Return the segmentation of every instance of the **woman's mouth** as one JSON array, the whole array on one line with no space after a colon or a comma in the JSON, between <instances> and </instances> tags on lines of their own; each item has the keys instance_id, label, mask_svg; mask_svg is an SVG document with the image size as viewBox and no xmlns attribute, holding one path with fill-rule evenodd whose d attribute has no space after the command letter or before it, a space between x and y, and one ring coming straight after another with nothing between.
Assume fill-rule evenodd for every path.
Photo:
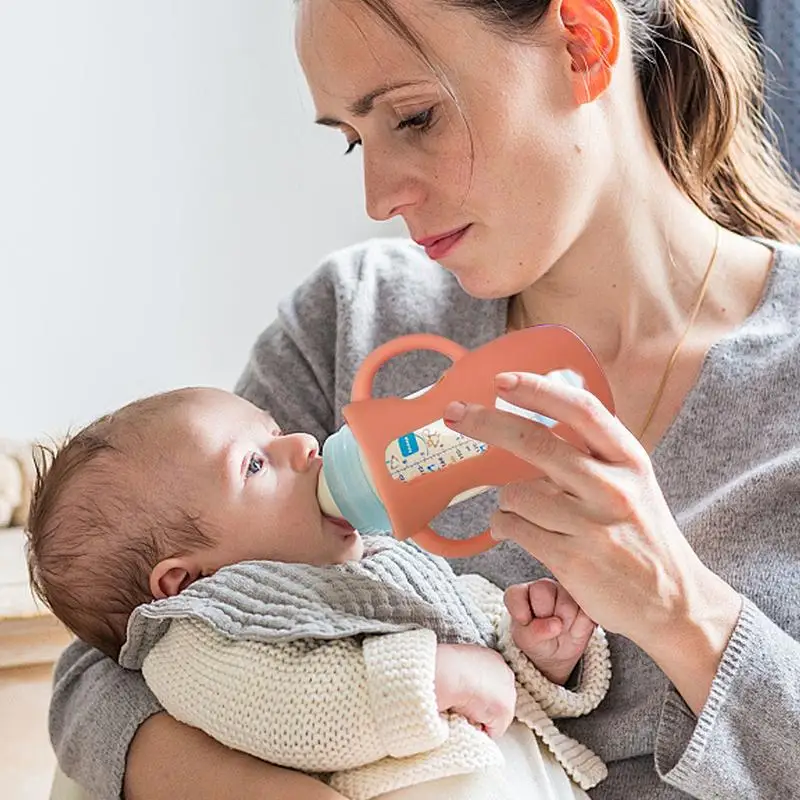
<instances>
[{"instance_id":1,"label":"woman's mouth","mask_svg":"<svg viewBox=\"0 0 800 800\"><path fill-rule=\"evenodd\" d=\"M463 238L472 225L467 225L459 229L435 236L417 240L417 244L421 245L430 259L434 260L441 260L453 251Z\"/></svg>"}]
</instances>

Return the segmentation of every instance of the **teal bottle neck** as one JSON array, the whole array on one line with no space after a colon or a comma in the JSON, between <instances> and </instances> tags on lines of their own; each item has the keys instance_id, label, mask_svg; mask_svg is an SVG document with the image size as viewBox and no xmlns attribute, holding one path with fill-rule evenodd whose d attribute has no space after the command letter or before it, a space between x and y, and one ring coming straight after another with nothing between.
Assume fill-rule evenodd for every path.
<instances>
[{"instance_id":1,"label":"teal bottle neck","mask_svg":"<svg viewBox=\"0 0 800 800\"><path fill-rule=\"evenodd\" d=\"M349 427L345 424L341 429L328 437L323 447L323 469L326 483L334 501L344 517L356 530L363 534L391 532L391 525L387 513L377 494L364 466L359 446Z\"/></svg>"}]
</instances>

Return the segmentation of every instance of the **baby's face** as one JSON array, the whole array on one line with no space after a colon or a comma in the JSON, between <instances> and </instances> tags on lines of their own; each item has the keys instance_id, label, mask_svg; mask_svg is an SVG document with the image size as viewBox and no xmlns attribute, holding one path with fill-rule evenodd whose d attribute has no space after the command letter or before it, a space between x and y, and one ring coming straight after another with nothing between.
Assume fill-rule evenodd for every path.
<instances>
[{"instance_id":1,"label":"baby's face","mask_svg":"<svg viewBox=\"0 0 800 800\"><path fill-rule=\"evenodd\" d=\"M282 434L271 417L243 399L218 389L187 390L188 401L179 407L178 419L170 424L160 449L175 466L174 488L163 487L178 496L185 511L198 514L201 526L220 539L212 549L197 553L202 574L207 575L228 564L246 560L269 560L320 565L341 563L361 558L363 546L360 536L354 530L323 515L316 499L317 478L322 464L317 441L308 434Z\"/></svg>"}]
</instances>

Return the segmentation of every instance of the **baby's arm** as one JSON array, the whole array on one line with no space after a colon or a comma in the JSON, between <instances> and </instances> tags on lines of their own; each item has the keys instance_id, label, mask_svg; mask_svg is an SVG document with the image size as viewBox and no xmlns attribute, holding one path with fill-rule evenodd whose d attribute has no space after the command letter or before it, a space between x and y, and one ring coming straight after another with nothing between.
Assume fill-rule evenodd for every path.
<instances>
[{"instance_id":1,"label":"baby's arm","mask_svg":"<svg viewBox=\"0 0 800 800\"><path fill-rule=\"evenodd\" d=\"M388 756L400 758L434 749L447 739L450 729L439 711L454 709L494 733L502 733L512 719L514 702L513 676L497 654L480 647L457 653L454 646L438 645L432 631L420 630L381 636L324 641L304 640L274 644L228 640L199 622L177 621L151 651L141 669L150 688L172 716L202 730L224 744L279 765L310 772L335 772L359 767Z\"/></svg>"},{"instance_id":2,"label":"baby's arm","mask_svg":"<svg viewBox=\"0 0 800 800\"><path fill-rule=\"evenodd\" d=\"M431 631L416 631L367 639L362 643L353 638L325 641L302 640L275 644L227 640L199 621L176 621L145 659L142 669L146 682L167 711L178 720L198 728L224 744L276 764L309 772L330 772L354 768L389 755L402 756L436 747L447 738L447 727L438 712L434 690L436 639Z\"/></svg>"},{"instance_id":3,"label":"baby's arm","mask_svg":"<svg viewBox=\"0 0 800 800\"><path fill-rule=\"evenodd\" d=\"M610 655L606 638L602 629L594 627L583 649L583 661L578 685L569 689L549 679L515 642L513 621L504 604L504 592L483 577L471 574L458 577L460 585L466 589L479 606L491 618L498 635L498 648L513 670L520 685L529 691L545 712L552 718L582 716L597 707L607 692L610 681Z\"/></svg>"}]
</instances>

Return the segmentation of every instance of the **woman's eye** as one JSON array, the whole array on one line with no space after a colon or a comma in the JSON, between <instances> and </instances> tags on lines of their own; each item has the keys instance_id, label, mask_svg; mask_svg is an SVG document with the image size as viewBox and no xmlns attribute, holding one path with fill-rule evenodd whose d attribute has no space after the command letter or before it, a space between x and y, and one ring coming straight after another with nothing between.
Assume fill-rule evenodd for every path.
<instances>
[{"instance_id":1,"label":"woman's eye","mask_svg":"<svg viewBox=\"0 0 800 800\"><path fill-rule=\"evenodd\" d=\"M397 126L397 130L412 129L424 132L430 128L434 120L434 108L432 107L414 115L401 120Z\"/></svg>"},{"instance_id":2,"label":"woman's eye","mask_svg":"<svg viewBox=\"0 0 800 800\"><path fill-rule=\"evenodd\" d=\"M400 120L396 127L398 131L410 129L422 133L426 132L431 128L435 121L435 107L432 107ZM350 155L356 148L362 144L360 139L348 141L348 145L344 155Z\"/></svg>"},{"instance_id":3,"label":"woman's eye","mask_svg":"<svg viewBox=\"0 0 800 800\"><path fill-rule=\"evenodd\" d=\"M261 472L265 465L265 458L257 453L250 456L250 458L247 466L245 478L249 478Z\"/></svg>"}]
</instances>

